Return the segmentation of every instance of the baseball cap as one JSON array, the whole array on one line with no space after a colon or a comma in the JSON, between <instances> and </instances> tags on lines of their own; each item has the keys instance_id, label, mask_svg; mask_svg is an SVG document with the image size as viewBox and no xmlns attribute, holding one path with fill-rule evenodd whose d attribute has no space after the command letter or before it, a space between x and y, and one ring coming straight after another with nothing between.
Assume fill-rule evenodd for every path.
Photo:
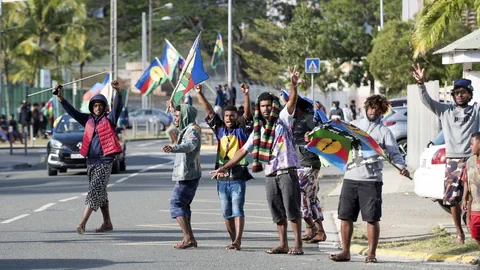
<instances>
[{"instance_id":1,"label":"baseball cap","mask_svg":"<svg viewBox=\"0 0 480 270\"><path fill-rule=\"evenodd\" d=\"M471 80L462 78L463 79L456 80L454 83L453 89L464 88L468 90L473 91L473 86L470 84L472 83Z\"/></svg>"}]
</instances>

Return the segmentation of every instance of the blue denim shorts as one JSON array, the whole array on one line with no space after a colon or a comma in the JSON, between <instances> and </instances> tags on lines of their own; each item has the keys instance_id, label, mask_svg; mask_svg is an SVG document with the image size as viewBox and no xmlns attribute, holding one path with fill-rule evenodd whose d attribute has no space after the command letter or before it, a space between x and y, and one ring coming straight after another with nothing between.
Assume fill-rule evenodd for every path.
<instances>
[{"instance_id":1,"label":"blue denim shorts","mask_svg":"<svg viewBox=\"0 0 480 270\"><path fill-rule=\"evenodd\" d=\"M199 182L200 178L196 178L198 179L183 181L177 181L173 190L172 195L170 202L170 209L171 217L174 219L179 216L190 217L191 213L190 206L192 202L196 192Z\"/></svg>"},{"instance_id":2,"label":"blue denim shorts","mask_svg":"<svg viewBox=\"0 0 480 270\"><path fill-rule=\"evenodd\" d=\"M246 185L245 181L241 180L230 180L228 181L217 181L217 189L221 203L221 207L223 215L225 219L230 219L236 217L244 217L244 208L246 189Z\"/></svg>"}]
</instances>

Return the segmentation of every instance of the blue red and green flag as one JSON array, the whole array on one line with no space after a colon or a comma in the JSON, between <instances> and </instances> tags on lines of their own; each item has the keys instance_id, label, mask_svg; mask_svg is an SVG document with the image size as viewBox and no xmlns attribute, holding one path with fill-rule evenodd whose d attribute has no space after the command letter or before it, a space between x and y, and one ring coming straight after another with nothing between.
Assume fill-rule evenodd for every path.
<instances>
[{"instance_id":1,"label":"blue red and green flag","mask_svg":"<svg viewBox=\"0 0 480 270\"><path fill-rule=\"evenodd\" d=\"M216 69L217 62L218 62L220 57L224 50L222 37L219 31L217 37L217 38L213 53L211 60L211 67L212 69Z\"/></svg>"},{"instance_id":2,"label":"blue red and green flag","mask_svg":"<svg viewBox=\"0 0 480 270\"><path fill-rule=\"evenodd\" d=\"M352 124L348 123L338 120L331 120L329 124L347 132L351 133L354 137L360 141L361 145L362 156L365 158L376 156L384 156L384 151L375 140L371 136L361 129Z\"/></svg>"},{"instance_id":3,"label":"blue red and green flag","mask_svg":"<svg viewBox=\"0 0 480 270\"><path fill-rule=\"evenodd\" d=\"M164 51L162 57L160 58L160 62L163 67L165 72L170 80L174 79L173 78L176 66L178 65L181 57L180 53L177 51L169 41L165 39L166 42Z\"/></svg>"},{"instance_id":4,"label":"blue red and green flag","mask_svg":"<svg viewBox=\"0 0 480 270\"><path fill-rule=\"evenodd\" d=\"M189 53L185 62L185 66L180 75L179 80L175 88L173 96L173 100L175 104L179 104L185 95L196 85L208 79L209 78L208 74L204 71L203 66L203 62L201 57L200 42L200 33L196 39Z\"/></svg>"},{"instance_id":5,"label":"blue red and green flag","mask_svg":"<svg viewBox=\"0 0 480 270\"><path fill-rule=\"evenodd\" d=\"M142 94L147 95L153 92L154 89L166 81L168 78L158 58L155 58L151 63L149 67L145 70L143 74L134 86L139 89Z\"/></svg>"},{"instance_id":6,"label":"blue red and green flag","mask_svg":"<svg viewBox=\"0 0 480 270\"><path fill-rule=\"evenodd\" d=\"M347 172L347 164L352 163L352 144L355 140L351 134L336 127L326 124L321 127L316 127L310 134L309 132L310 142L304 147L309 151L318 155L343 172Z\"/></svg>"}]
</instances>

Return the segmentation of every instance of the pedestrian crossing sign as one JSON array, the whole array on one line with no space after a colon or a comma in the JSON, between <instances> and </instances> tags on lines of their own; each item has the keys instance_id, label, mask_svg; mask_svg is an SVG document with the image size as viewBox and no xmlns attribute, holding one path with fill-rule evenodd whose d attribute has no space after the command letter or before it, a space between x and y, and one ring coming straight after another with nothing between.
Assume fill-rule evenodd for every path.
<instances>
[{"instance_id":1,"label":"pedestrian crossing sign","mask_svg":"<svg viewBox=\"0 0 480 270\"><path fill-rule=\"evenodd\" d=\"M305 61L305 73L320 73L320 59L318 58L306 58Z\"/></svg>"}]
</instances>

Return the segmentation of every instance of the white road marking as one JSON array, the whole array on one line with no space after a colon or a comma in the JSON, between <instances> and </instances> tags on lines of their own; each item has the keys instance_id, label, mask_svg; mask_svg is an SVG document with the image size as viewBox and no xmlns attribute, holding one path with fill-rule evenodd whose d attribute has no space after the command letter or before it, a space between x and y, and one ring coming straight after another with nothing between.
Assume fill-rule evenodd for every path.
<instances>
[{"instance_id":1,"label":"white road marking","mask_svg":"<svg viewBox=\"0 0 480 270\"><path fill-rule=\"evenodd\" d=\"M86 193L83 193L80 195L84 196L88 195L88 192L84 192Z\"/></svg>"},{"instance_id":2,"label":"white road marking","mask_svg":"<svg viewBox=\"0 0 480 270\"><path fill-rule=\"evenodd\" d=\"M124 177L120 179L116 181L114 182L116 183L120 183L128 179L130 177Z\"/></svg>"},{"instance_id":3,"label":"white road marking","mask_svg":"<svg viewBox=\"0 0 480 270\"><path fill-rule=\"evenodd\" d=\"M6 224L22 218L29 216L31 214L23 214L21 215L20 215L16 217L6 220L0 223L5 224Z\"/></svg>"},{"instance_id":4,"label":"white road marking","mask_svg":"<svg viewBox=\"0 0 480 270\"><path fill-rule=\"evenodd\" d=\"M130 175L129 178L137 176L139 173L134 173Z\"/></svg>"},{"instance_id":5,"label":"white road marking","mask_svg":"<svg viewBox=\"0 0 480 270\"><path fill-rule=\"evenodd\" d=\"M109 184L108 183L107 188L112 186L116 184Z\"/></svg>"},{"instance_id":6,"label":"white road marking","mask_svg":"<svg viewBox=\"0 0 480 270\"><path fill-rule=\"evenodd\" d=\"M57 203L49 203L33 211L35 212L39 212L43 211L56 204Z\"/></svg>"},{"instance_id":7,"label":"white road marking","mask_svg":"<svg viewBox=\"0 0 480 270\"><path fill-rule=\"evenodd\" d=\"M66 199L59 200L59 202L65 202L79 198L79 196L73 196L75 197L71 197Z\"/></svg>"},{"instance_id":8,"label":"white road marking","mask_svg":"<svg viewBox=\"0 0 480 270\"><path fill-rule=\"evenodd\" d=\"M137 147L144 147L152 145L161 143L162 142L155 141L154 142L146 143L138 145Z\"/></svg>"}]
</instances>

